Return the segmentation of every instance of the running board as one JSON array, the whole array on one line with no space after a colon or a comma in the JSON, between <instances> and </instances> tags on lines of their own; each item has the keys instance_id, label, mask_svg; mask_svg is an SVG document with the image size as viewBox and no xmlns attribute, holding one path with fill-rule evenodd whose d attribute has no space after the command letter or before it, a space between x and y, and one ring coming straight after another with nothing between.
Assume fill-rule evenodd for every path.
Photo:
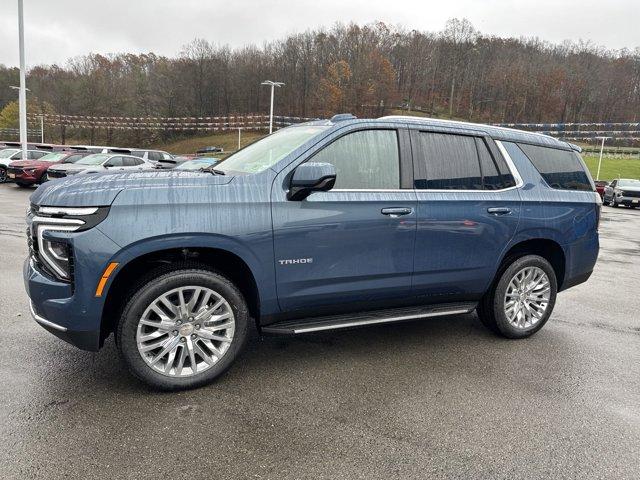
<instances>
[{"instance_id":1,"label":"running board","mask_svg":"<svg viewBox=\"0 0 640 480\"><path fill-rule=\"evenodd\" d=\"M477 303L466 303L442 304L438 305L391 309L357 313L326 316L284 321L261 327L263 333L283 335L291 335L355 327L378 324L397 322L416 319L469 313L476 309Z\"/></svg>"}]
</instances>

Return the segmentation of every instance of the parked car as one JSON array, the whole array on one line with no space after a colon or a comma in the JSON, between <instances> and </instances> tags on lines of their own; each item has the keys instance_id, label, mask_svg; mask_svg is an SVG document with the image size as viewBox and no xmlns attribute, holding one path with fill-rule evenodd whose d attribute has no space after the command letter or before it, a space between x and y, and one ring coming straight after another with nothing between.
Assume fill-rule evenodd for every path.
<instances>
[{"instance_id":1,"label":"parked car","mask_svg":"<svg viewBox=\"0 0 640 480\"><path fill-rule=\"evenodd\" d=\"M548 136L482 125L407 117L360 120L342 116L286 127L242 149L203 173L176 170L69 178L54 185L43 185L33 194L27 219L30 253L23 272L34 319L53 334L81 348L94 351L114 332L118 351L133 374L157 388L185 389L208 383L228 369L244 347L251 322L264 334L292 335L430 317L465 314L476 310L484 325L509 339L534 335L550 318L558 293L589 279L599 253L598 227L601 203L577 147Z\"/></svg>"},{"instance_id":2,"label":"parked car","mask_svg":"<svg viewBox=\"0 0 640 480\"><path fill-rule=\"evenodd\" d=\"M109 171L131 171L152 169L154 165L150 162L134 156L108 153L104 154L94 154L88 155L74 163L54 165L49 168L47 173L49 179L59 178L82 173L82 174L97 173Z\"/></svg>"},{"instance_id":3,"label":"parked car","mask_svg":"<svg viewBox=\"0 0 640 480\"><path fill-rule=\"evenodd\" d=\"M9 179L14 181L19 187L25 187L39 183L43 183L48 180L47 170L53 165L74 163L88 155L86 152L62 151L63 152L54 152L48 153L36 160L15 160L10 163L7 169L7 175Z\"/></svg>"},{"instance_id":4,"label":"parked car","mask_svg":"<svg viewBox=\"0 0 640 480\"><path fill-rule=\"evenodd\" d=\"M170 160L174 157L167 152L156 150L137 149L125 148L114 148L109 151L115 153L120 153L134 156L153 162L153 163L166 161Z\"/></svg>"},{"instance_id":5,"label":"parked car","mask_svg":"<svg viewBox=\"0 0 640 480\"><path fill-rule=\"evenodd\" d=\"M223 153L224 151L222 147L214 146L206 146L201 148L196 151L197 154L202 155L214 153Z\"/></svg>"},{"instance_id":6,"label":"parked car","mask_svg":"<svg viewBox=\"0 0 640 480\"><path fill-rule=\"evenodd\" d=\"M90 153L109 153L113 151L118 149L118 147L103 146L81 145L72 145L67 147L69 150L80 151Z\"/></svg>"},{"instance_id":7,"label":"parked car","mask_svg":"<svg viewBox=\"0 0 640 480\"><path fill-rule=\"evenodd\" d=\"M597 193L600 195L601 199L605 198L604 197L604 191L605 187L609 185L609 182L605 181L598 180L594 181Z\"/></svg>"},{"instance_id":8,"label":"parked car","mask_svg":"<svg viewBox=\"0 0 640 480\"><path fill-rule=\"evenodd\" d=\"M177 170L201 170L215 165L221 161L215 158L209 157L199 157L189 160L185 161L174 168Z\"/></svg>"},{"instance_id":9,"label":"parked car","mask_svg":"<svg viewBox=\"0 0 640 480\"><path fill-rule=\"evenodd\" d=\"M8 167L11 162L22 158L22 149L7 148L0 150L0 183L5 183L7 180L7 171ZM40 158L47 154L47 151L39 150L27 150L27 160L35 160Z\"/></svg>"},{"instance_id":10,"label":"parked car","mask_svg":"<svg viewBox=\"0 0 640 480\"><path fill-rule=\"evenodd\" d=\"M175 168L183 163L194 159L199 157L196 155L185 154L183 155L175 155L170 159L165 159L155 162L156 169L171 169Z\"/></svg>"},{"instance_id":11,"label":"parked car","mask_svg":"<svg viewBox=\"0 0 640 480\"><path fill-rule=\"evenodd\" d=\"M633 208L640 206L640 180L632 179L617 179L612 181L610 185L606 186L604 190L603 203L615 207L623 205Z\"/></svg>"}]
</instances>

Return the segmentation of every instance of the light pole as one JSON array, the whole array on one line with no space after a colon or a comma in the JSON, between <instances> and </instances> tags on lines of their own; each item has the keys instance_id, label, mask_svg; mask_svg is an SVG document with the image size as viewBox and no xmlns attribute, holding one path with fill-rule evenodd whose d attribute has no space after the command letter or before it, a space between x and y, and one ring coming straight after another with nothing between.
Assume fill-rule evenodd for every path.
<instances>
[{"instance_id":1,"label":"light pole","mask_svg":"<svg viewBox=\"0 0 640 480\"><path fill-rule=\"evenodd\" d=\"M24 37L24 25L23 4L23 0L18 0L18 13L19 35L19 49L20 71L19 105L19 116L20 138L22 153L22 159L27 160L27 132L26 109L26 89L25 66Z\"/></svg>"},{"instance_id":2,"label":"light pole","mask_svg":"<svg viewBox=\"0 0 640 480\"><path fill-rule=\"evenodd\" d=\"M596 180L599 180L600 171L601 169L601 165L602 161L604 144L606 139L611 138L609 137L596 137L594 138L601 139L601 145L599 159L597 171Z\"/></svg>"},{"instance_id":3,"label":"light pole","mask_svg":"<svg viewBox=\"0 0 640 480\"><path fill-rule=\"evenodd\" d=\"M286 84L282 82L277 82L266 80L261 83L261 85L271 85L271 92L270 111L269 134L272 134L273 122L274 97L274 87L280 87Z\"/></svg>"}]
</instances>

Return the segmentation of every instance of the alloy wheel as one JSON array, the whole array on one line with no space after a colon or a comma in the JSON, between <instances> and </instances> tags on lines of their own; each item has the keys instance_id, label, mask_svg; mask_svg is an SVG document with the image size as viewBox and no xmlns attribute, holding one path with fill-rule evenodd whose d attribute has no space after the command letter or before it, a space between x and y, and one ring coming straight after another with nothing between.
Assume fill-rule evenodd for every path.
<instances>
[{"instance_id":1,"label":"alloy wheel","mask_svg":"<svg viewBox=\"0 0 640 480\"><path fill-rule=\"evenodd\" d=\"M196 286L186 286L171 290L157 297L144 311L138 323L136 337L138 352L149 366L162 374L173 377L187 377L202 373L217 363L227 352L234 338L235 320L232 308L226 299L212 289Z\"/></svg>"},{"instance_id":2,"label":"alloy wheel","mask_svg":"<svg viewBox=\"0 0 640 480\"><path fill-rule=\"evenodd\" d=\"M527 329L536 325L544 316L547 310L549 304L551 291L551 286L549 278L545 272L539 267L528 266L518 271L512 278L509 283L505 294L504 303L504 310L506 317L510 324L517 328L523 329Z\"/></svg>"}]
</instances>

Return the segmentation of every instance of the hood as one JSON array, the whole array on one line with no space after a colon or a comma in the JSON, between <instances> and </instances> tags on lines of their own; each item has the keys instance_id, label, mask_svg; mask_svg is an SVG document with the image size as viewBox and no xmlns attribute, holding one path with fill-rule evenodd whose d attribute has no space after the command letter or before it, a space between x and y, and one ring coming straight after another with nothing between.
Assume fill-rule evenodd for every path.
<instances>
[{"instance_id":1,"label":"hood","mask_svg":"<svg viewBox=\"0 0 640 480\"><path fill-rule=\"evenodd\" d=\"M147 170L131 172L104 173L74 176L50 181L40 186L30 197L31 203L38 205L55 206L80 207L110 206L120 192L125 189L182 188L197 187L213 185L223 185L232 181L234 177L227 175L213 175L208 173L168 170ZM65 165L57 165L58 168Z\"/></svg>"},{"instance_id":2,"label":"hood","mask_svg":"<svg viewBox=\"0 0 640 480\"><path fill-rule=\"evenodd\" d=\"M626 192L640 192L640 186L617 186L616 188L619 190Z\"/></svg>"},{"instance_id":3,"label":"hood","mask_svg":"<svg viewBox=\"0 0 640 480\"><path fill-rule=\"evenodd\" d=\"M10 166L13 167L26 168L45 167L52 166L58 162L43 161L37 160L15 160L11 162Z\"/></svg>"},{"instance_id":4,"label":"hood","mask_svg":"<svg viewBox=\"0 0 640 480\"><path fill-rule=\"evenodd\" d=\"M79 171L91 169L92 170L106 170L102 165L86 165L71 163L57 163L53 169L55 170L62 171L66 171L70 170Z\"/></svg>"}]
</instances>

